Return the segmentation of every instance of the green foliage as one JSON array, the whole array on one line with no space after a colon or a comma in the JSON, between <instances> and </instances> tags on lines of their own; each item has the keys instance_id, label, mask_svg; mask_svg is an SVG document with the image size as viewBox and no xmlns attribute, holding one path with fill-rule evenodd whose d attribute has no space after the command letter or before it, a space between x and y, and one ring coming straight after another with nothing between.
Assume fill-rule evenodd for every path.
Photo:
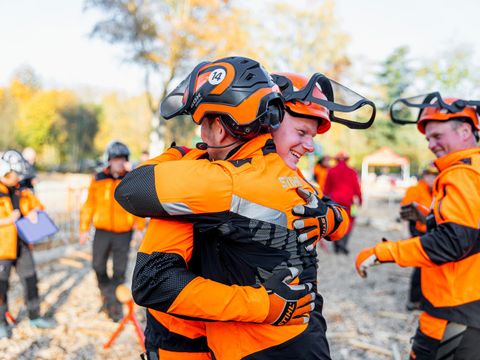
<instances>
[{"instance_id":1,"label":"green foliage","mask_svg":"<svg viewBox=\"0 0 480 360\"><path fill-rule=\"evenodd\" d=\"M101 104L102 112L99 119L99 132L95 139L95 148L98 153L102 153L109 142L113 140L118 140L126 143L129 147L132 154L132 158L138 158L142 150L148 149L148 144L152 115L148 108L146 101L145 96L126 97L115 94L109 94L101 99Z\"/></svg>"},{"instance_id":2,"label":"green foliage","mask_svg":"<svg viewBox=\"0 0 480 360\"><path fill-rule=\"evenodd\" d=\"M100 107L96 106L79 104L59 110L64 122L53 132L57 134L57 139L62 139L62 142L58 142L61 158L66 165L68 169L76 171L80 170L81 160L86 158L95 156L94 141L95 136L98 132L99 126L98 120L100 112Z\"/></svg>"}]
</instances>

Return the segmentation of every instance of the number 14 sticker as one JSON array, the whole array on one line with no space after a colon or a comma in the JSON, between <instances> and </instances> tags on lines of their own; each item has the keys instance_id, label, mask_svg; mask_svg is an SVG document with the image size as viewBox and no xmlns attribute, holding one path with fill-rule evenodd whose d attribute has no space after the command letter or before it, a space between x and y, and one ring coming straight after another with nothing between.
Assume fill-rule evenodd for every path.
<instances>
[{"instance_id":1,"label":"number 14 sticker","mask_svg":"<svg viewBox=\"0 0 480 360\"><path fill-rule=\"evenodd\" d=\"M212 71L209 77L208 82L213 85L216 85L220 83L225 79L226 73L224 69L217 69L213 71Z\"/></svg>"}]
</instances>

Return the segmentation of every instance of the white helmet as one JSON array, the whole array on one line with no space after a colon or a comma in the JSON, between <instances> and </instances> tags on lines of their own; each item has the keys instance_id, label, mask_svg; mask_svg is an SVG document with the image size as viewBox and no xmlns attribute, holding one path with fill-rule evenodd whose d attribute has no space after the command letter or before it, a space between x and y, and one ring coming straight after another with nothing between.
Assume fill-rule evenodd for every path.
<instances>
[{"instance_id":1,"label":"white helmet","mask_svg":"<svg viewBox=\"0 0 480 360\"><path fill-rule=\"evenodd\" d=\"M4 176L12 170L9 163L6 161L0 158L0 177L2 177Z\"/></svg>"}]
</instances>

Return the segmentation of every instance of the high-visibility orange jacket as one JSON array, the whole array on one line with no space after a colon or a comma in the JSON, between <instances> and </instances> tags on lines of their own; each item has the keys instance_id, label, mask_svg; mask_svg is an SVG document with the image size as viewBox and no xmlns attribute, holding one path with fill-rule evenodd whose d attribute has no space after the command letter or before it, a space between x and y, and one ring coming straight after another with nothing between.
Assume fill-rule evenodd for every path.
<instances>
[{"instance_id":1,"label":"high-visibility orange jacket","mask_svg":"<svg viewBox=\"0 0 480 360\"><path fill-rule=\"evenodd\" d=\"M437 159L435 163L440 172L433 186L433 200L431 212L427 221L428 231L425 235L395 242L386 242L378 244L375 249L379 261L393 261L402 266L422 267L421 279L422 291L425 300L422 305L424 310L431 316L477 328L480 328L480 227L480 148L472 148L466 150L458 151Z\"/></svg>"},{"instance_id":2,"label":"high-visibility orange jacket","mask_svg":"<svg viewBox=\"0 0 480 360\"><path fill-rule=\"evenodd\" d=\"M263 135L246 143L226 161L190 160L163 162L157 166L141 166L124 179L116 194L118 201L136 215L151 216L176 216L189 222L168 225L169 221L152 221L139 251L132 287L135 300L140 304L149 308L149 313L156 317L162 311L199 319L262 323L268 314L269 300L264 288L256 286L264 281L274 272L287 266L295 266L303 270L299 280L316 282L316 255L307 253L302 245L298 244L292 226L293 216L291 212L292 206L303 203L294 190L299 186L314 191L297 173L287 168L274 149L270 135ZM282 343L301 333L306 326L289 326L281 328L263 324L209 322L205 324L209 343L218 358L241 358L250 353ZM133 175L143 178L143 195L136 192ZM347 226L340 226L331 235L332 239L341 237ZM196 150L191 150L186 157L194 155ZM334 223L332 210L329 223ZM149 194L144 189L152 189Z\"/></svg>"},{"instance_id":3,"label":"high-visibility orange jacket","mask_svg":"<svg viewBox=\"0 0 480 360\"><path fill-rule=\"evenodd\" d=\"M15 195L19 196L19 209L22 215L25 216L31 211L35 209L42 210L45 208L35 196L32 191L26 188L20 189L18 186L14 189L6 187L4 184L0 183L0 218L10 217L14 209L10 192L19 192ZM17 233L16 226L13 222L12 224L0 225L0 259L16 259L17 255Z\"/></svg>"},{"instance_id":4,"label":"high-visibility orange jacket","mask_svg":"<svg viewBox=\"0 0 480 360\"><path fill-rule=\"evenodd\" d=\"M136 217L124 210L114 198L114 192L123 177L115 178L110 174L109 168L107 168L98 173L92 178L88 192L88 196L86 201L80 211L80 232L88 231L93 219L93 224L95 228L112 232L127 232L133 229L143 230L145 226L145 219Z\"/></svg>"},{"instance_id":5,"label":"high-visibility orange jacket","mask_svg":"<svg viewBox=\"0 0 480 360\"><path fill-rule=\"evenodd\" d=\"M313 171L314 171L314 176L315 180L322 191L323 192L325 186L325 182L328 174L329 168L321 166L320 164L316 164Z\"/></svg>"},{"instance_id":6,"label":"high-visibility orange jacket","mask_svg":"<svg viewBox=\"0 0 480 360\"><path fill-rule=\"evenodd\" d=\"M415 202L427 208L430 208L432 201L432 190L426 182L422 178L417 184L408 188L400 204L402 205L406 205L410 203ZM415 229L422 234L426 233L426 225L419 221L415 222Z\"/></svg>"}]
</instances>

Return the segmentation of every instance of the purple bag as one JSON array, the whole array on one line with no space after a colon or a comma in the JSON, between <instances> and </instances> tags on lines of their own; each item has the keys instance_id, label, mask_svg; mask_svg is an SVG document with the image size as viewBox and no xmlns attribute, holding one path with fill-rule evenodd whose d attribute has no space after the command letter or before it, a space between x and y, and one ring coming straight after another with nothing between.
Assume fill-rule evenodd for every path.
<instances>
[{"instance_id":1,"label":"purple bag","mask_svg":"<svg viewBox=\"0 0 480 360\"><path fill-rule=\"evenodd\" d=\"M52 236L60 230L58 228L46 213L42 211L38 211L38 219L37 223L32 223L27 217L23 217L16 221L16 225L18 234L20 238L28 244L32 244L40 241L47 237Z\"/></svg>"}]
</instances>

